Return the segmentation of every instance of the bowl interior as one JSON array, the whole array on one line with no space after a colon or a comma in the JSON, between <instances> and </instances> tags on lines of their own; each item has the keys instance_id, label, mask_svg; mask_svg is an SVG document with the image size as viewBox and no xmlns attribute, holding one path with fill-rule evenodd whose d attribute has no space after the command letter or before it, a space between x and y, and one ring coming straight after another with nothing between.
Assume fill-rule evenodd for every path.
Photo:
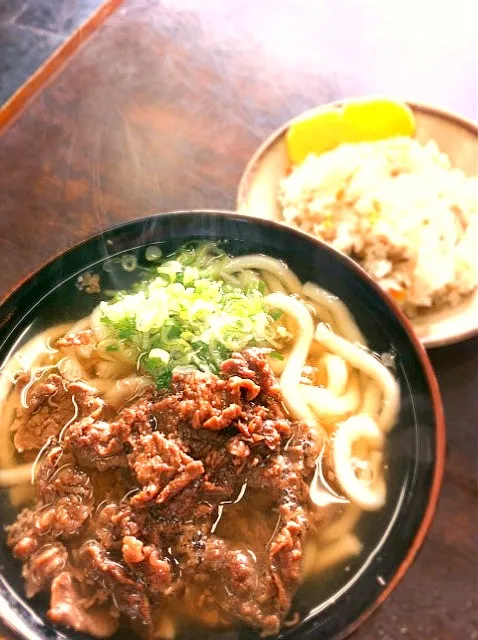
<instances>
[{"instance_id":1,"label":"bowl interior","mask_svg":"<svg viewBox=\"0 0 478 640\"><path fill-rule=\"evenodd\" d=\"M298 592L292 611L298 611L303 621L300 625L281 634L285 638L322 638L342 637L373 607L388 594L389 588L406 569L425 534L437 497L443 456L444 439L439 402L431 369L385 296L351 261L307 236L276 224L231 214L195 213L156 216L132 222L99 235L65 253L38 272L11 295L0 309L0 355L2 363L9 353L41 329L55 324L77 320L93 309L105 295L80 292L78 277L86 273L99 273L102 289L126 287L125 275L116 261L123 253L134 253L142 264L146 245L159 244L165 253L191 239L204 238L224 240L230 254L261 252L285 260L302 280L311 280L340 297L351 310L374 352L394 354L396 375L401 387L401 410L398 424L388 438L387 452L389 469L387 505L381 512L362 517L357 529L365 547L359 557L340 564L305 584ZM27 605L24 596L19 563L13 560L2 536L0 546L0 618L18 629L23 625L23 637L34 638L87 637L54 628L35 613L44 614L47 601L39 597ZM0 489L0 518L6 525L14 519L15 511L7 491ZM243 631L213 634L216 640L258 638L254 633ZM211 638L212 634L186 630L180 640ZM129 274L130 282L138 277L134 274ZM108 270L103 268L108 259Z\"/></svg>"},{"instance_id":2,"label":"bowl interior","mask_svg":"<svg viewBox=\"0 0 478 640\"><path fill-rule=\"evenodd\" d=\"M241 213L278 221L282 220L281 210L277 197L281 180L286 177L291 164L287 155L285 137L288 129L293 120L291 120L274 133L256 152L247 166L238 187L237 209ZM416 137L422 144L431 139L436 141L439 148L449 156L453 165L469 176L478 176L478 127L472 123L451 113L427 106L408 103L414 113L417 125ZM428 347L435 347L455 342L478 333L478 292L466 298L458 307L424 314L418 320L414 320L413 324L424 345ZM300 118L324 109L325 105L306 112Z\"/></svg>"}]
</instances>

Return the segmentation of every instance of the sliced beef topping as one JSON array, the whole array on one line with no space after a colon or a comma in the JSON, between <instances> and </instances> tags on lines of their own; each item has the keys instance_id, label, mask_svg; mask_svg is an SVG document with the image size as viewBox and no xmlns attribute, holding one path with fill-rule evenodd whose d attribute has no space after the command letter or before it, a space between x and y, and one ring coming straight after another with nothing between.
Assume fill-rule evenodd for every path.
<instances>
[{"instance_id":1,"label":"sliced beef topping","mask_svg":"<svg viewBox=\"0 0 478 640\"><path fill-rule=\"evenodd\" d=\"M49 374L45 380L32 385L30 391L26 385L21 392L23 401L27 406L19 411L12 425L11 429L15 431L14 444L19 452L33 449L38 450L52 437L58 437L63 428L75 419L88 415L98 415L103 405L102 401L96 396L97 390L82 382L69 382L56 374Z\"/></svg>"},{"instance_id":2,"label":"sliced beef topping","mask_svg":"<svg viewBox=\"0 0 478 640\"><path fill-rule=\"evenodd\" d=\"M128 456L128 461L130 468L135 475L142 489L131 501L134 505L154 500L158 504L164 503L179 493L199 476L204 473L204 467L201 461L192 459L175 440L168 438L156 430L155 432L133 438L132 452Z\"/></svg>"},{"instance_id":3,"label":"sliced beef topping","mask_svg":"<svg viewBox=\"0 0 478 640\"><path fill-rule=\"evenodd\" d=\"M122 554L125 561L128 565L136 564L141 562L145 559L144 548L144 543L140 540L134 536L128 535L124 536L122 546Z\"/></svg>"},{"instance_id":4,"label":"sliced beef topping","mask_svg":"<svg viewBox=\"0 0 478 640\"><path fill-rule=\"evenodd\" d=\"M32 597L47 587L53 577L59 573L65 568L68 558L68 554L67 550L63 544L59 542L55 542L46 544L33 554L24 565L22 573L25 580L25 589L27 597Z\"/></svg>"},{"instance_id":5,"label":"sliced beef topping","mask_svg":"<svg viewBox=\"0 0 478 640\"><path fill-rule=\"evenodd\" d=\"M119 625L118 616L115 609L107 605L90 604L92 593L73 577L70 572L64 571L55 578L52 583L50 608L47 613L48 617L56 624L65 625L77 631L86 633L98 638L107 638L115 633Z\"/></svg>"},{"instance_id":6,"label":"sliced beef topping","mask_svg":"<svg viewBox=\"0 0 478 640\"><path fill-rule=\"evenodd\" d=\"M283 406L279 386L261 350L251 349L223 363L221 376L201 372L175 373L169 390L146 393L109 421L104 412L84 411L93 396L87 390L75 389L81 413L65 432L60 445L53 443L40 462L37 477L37 503L32 510L25 510L10 529L8 543L24 562L29 595L52 583L51 619L102 638L114 630L120 613L139 625L146 636L152 633L152 612L170 597L180 610L212 626L246 623L266 635L278 632L300 580L302 549L309 526L310 507L307 484L324 441L324 435L311 433L306 425L291 421ZM71 401L73 390L62 385L63 391Z\"/></svg>"},{"instance_id":7,"label":"sliced beef topping","mask_svg":"<svg viewBox=\"0 0 478 640\"><path fill-rule=\"evenodd\" d=\"M15 431L14 444L18 451L22 452L29 449L40 449L46 442L49 437L58 436L64 425L75 416L75 408L70 395L63 384L63 380L58 374L50 374L45 381L37 384L30 393L26 392L27 387L21 392L29 407L21 409L11 428Z\"/></svg>"},{"instance_id":8,"label":"sliced beef topping","mask_svg":"<svg viewBox=\"0 0 478 640\"><path fill-rule=\"evenodd\" d=\"M65 438L65 446L73 451L78 463L89 468L95 468L101 471L111 468L126 466L127 463L121 437L121 426L114 422L110 423L102 420L97 420L89 416L72 424L69 428Z\"/></svg>"},{"instance_id":9,"label":"sliced beef topping","mask_svg":"<svg viewBox=\"0 0 478 640\"><path fill-rule=\"evenodd\" d=\"M93 505L93 489L89 475L77 467L73 457L64 453L62 448L58 446L51 449L40 466L37 479L37 491L42 504L37 520L43 531L50 531L52 535L63 538L67 538L77 533L91 513Z\"/></svg>"},{"instance_id":10,"label":"sliced beef topping","mask_svg":"<svg viewBox=\"0 0 478 640\"><path fill-rule=\"evenodd\" d=\"M161 550L151 545L143 546L141 555L144 557L140 562L130 563L136 576L140 577L144 583L148 585L148 590L151 595L167 595L173 592L174 571L172 569L170 560L164 556ZM123 558L126 550L126 555L128 555L128 547L132 542L123 540Z\"/></svg>"},{"instance_id":11,"label":"sliced beef topping","mask_svg":"<svg viewBox=\"0 0 478 640\"><path fill-rule=\"evenodd\" d=\"M196 567L188 566L185 584L185 602L190 614L200 618L204 623L215 625L239 621L257 627L259 620L268 626L276 628L279 622L276 615L271 621L260 600L265 583L261 581L261 568L250 553L242 549L231 549L226 541L210 536L205 539L202 547L197 554L200 561Z\"/></svg>"},{"instance_id":12,"label":"sliced beef topping","mask_svg":"<svg viewBox=\"0 0 478 640\"><path fill-rule=\"evenodd\" d=\"M280 404L280 394L278 384L264 356L253 349L243 355L237 353L222 365L223 378L198 371L191 373L173 375L171 393L151 408L158 421L159 428L167 430L170 422L187 424L189 429L209 429L216 432L234 426L247 438L255 442L264 439L272 449L279 443L281 434L290 435L290 425Z\"/></svg>"},{"instance_id":13,"label":"sliced beef topping","mask_svg":"<svg viewBox=\"0 0 478 640\"><path fill-rule=\"evenodd\" d=\"M79 331L68 333L64 336L60 338L56 341L56 348L62 349L74 346L83 346L92 344L96 343L97 339L93 330L82 330Z\"/></svg>"},{"instance_id":14,"label":"sliced beef topping","mask_svg":"<svg viewBox=\"0 0 478 640\"><path fill-rule=\"evenodd\" d=\"M65 447L73 453L80 464L90 468L95 468L101 471L111 468L128 466L126 455L134 449L129 439L132 433L137 437L151 432L150 415L149 410L150 404L148 393L134 405L123 410L115 420L108 422L104 420L96 420L93 415L70 425L65 437Z\"/></svg>"},{"instance_id":15,"label":"sliced beef topping","mask_svg":"<svg viewBox=\"0 0 478 640\"><path fill-rule=\"evenodd\" d=\"M111 594L120 612L127 616L133 621L139 621L145 625L151 625L151 604L147 594L145 585L141 579L136 579L118 562L110 558L104 548L98 542L92 541L82 547L80 554L81 563L87 582L93 585L98 582Z\"/></svg>"},{"instance_id":16,"label":"sliced beef topping","mask_svg":"<svg viewBox=\"0 0 478 640\"><path fill-rule=\"evenodd\" d=\"M8 544L13 547L13 552L16 557L26 560L45 545L58 539L65 540L77 534L91 514L94 499L91 481L86 473L75 466L73 458L63 453L62 447L54 446L39 464L36 487L37 501L34 507L23 511L15 523L8 528Z\"/></svg>"},{"instance_id":17,"label":"sliced beef topping","mask_svg":"<svg viewBox=\"0 0 478 640\"><path fill-rule=\"evenodd\" d=\"M233 353L230 359L224 362L221 367L221 373L226 378L234 377L244 380L251 380L258 386L261 393L261 398L269 404L276 402L282 404L282 396L279 383L273 373L263 351L259 349L249 349L241 353Z\"/></svg>"},{"instance_id":18,"label":"sliced beef topping","mask_svg":"<svg viewBox=\"0 0 478 640\"><path fill-rule=\"evenodd\" d=\"M226 381L207 373L196 371L189 373L177 373L173 376L171 388L172 393L160 401L154 409L154 413L158 420L159 430L171 423L175 424L179 421L187 424L189 428L195 429L206 428L214 431L227 428L236 419L240 416L241 407L231 399Z\"/></svg>"},{"instance_id":19,"label":"sliced beef topping","mask_svg":"<svg viewBox=\"0 0 478 640\"><path fill-rule=\"evenodd\" d=\"M36 532L36 506L30 508L26 508L21 511L14 523L7 527L7 542L8 546L12 547L15 557L24 560L28 559L38 548L38 536Z\"/></svg>"},{"instance_id":20,"label":"sliced beef topping","mask_svg":"<svg viewBox=\"0 0 478 640\"><path fill-rule=\"evenodd\" d=\"M103 403L101 399L97 397L98 390L82 381L74 381L67 383L67 390L73 397L78 408L79 415L75 417L87 416L96 417L100 415L103 408Z\"/></svg>"}]
</instances>

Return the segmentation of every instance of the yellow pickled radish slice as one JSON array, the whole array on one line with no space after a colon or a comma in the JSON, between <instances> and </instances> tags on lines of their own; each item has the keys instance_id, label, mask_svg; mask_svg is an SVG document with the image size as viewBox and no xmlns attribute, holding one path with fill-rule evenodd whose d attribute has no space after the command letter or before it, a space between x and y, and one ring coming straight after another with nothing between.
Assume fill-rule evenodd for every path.
<instances>
[{"instance_id":1,"label":"yellow pickled radish slice","mask_svg":"<svg viewBox=\"0 0 478 640\"><path fill-rule=\"evenodd\" d=\"M291 125L286 136L287 151L292 164L300 164L306 157L310 153L320 154L333 149L342 143L364 142L377 140L397 136L410 136L414 134L416 125L413 113L406 104L386 98L351 99L339 107L335 106L321 110L311 116L298 120Z\"/></svg>"},{"instance_id":2,"label":"yellow pickled radish slice","mask_svg":"<svg viewBox=\"0 0 478 640\"><path fill-rule=\"evenodd\" d=\"M325 110L310 117L295 121L288 130L286 137L287 149L290 161L294 164L299 164L311 153L319 154L332 149L340 144L340 133L341 111L336 109Z\"/></svg>"},{"instance_id":3,"label":"yellow pickled radish slice","mask_svg":"<svg viewBox=\"0 0 478 640\"><path fill-rule=\"evenodd\" d=\"M343 106L342 117L341 142L358 142L378 140L396 136L402 136L411 137L415 131L415 119L412 111L406 104L385 98L378 98L371 100L359 99L348 102Z\"/></svg>"}]
</instances>

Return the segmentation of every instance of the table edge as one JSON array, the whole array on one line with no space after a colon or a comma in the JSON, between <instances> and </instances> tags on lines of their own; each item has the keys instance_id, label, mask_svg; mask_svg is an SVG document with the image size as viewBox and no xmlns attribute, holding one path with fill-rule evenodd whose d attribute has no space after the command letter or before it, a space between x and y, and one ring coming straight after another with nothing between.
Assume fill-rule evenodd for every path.
<instances>
[{"instance_id":1,"label":"table edge","mask_svg":"<svg viewBox=\"0 0 478 640\"><path fill-rule=\"evenodd\" d=\"M8 125L12 124L22 112L30 100L49 82L56 72L59 72L66 63L78 49L124 0L103 0L99 6L42 64L13 94L0 108L0 132L4 131Z\"/></svg>"}]
</instances>

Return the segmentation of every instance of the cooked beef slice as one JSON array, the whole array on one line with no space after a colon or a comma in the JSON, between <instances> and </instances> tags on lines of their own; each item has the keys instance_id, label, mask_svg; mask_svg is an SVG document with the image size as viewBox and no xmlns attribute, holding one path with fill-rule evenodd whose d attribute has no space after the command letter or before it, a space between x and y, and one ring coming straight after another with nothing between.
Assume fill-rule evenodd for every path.
<instances>
[{"instance_id":1,"label":"cooked beef slice","mask_svg":"<svg viewBox=\"0 0 478 640\"><path fill-rule=\"evenodd\" d=\"M96 541L89 541L81 550L80 554L81 566L84 572L86 582L93 585L98 582L113 596L113 600L119 611L127 616L133 621L138 621L148 627L151 623L151 605L148 595L147 586L139 579L135 579L123 564L110 558L110 554Z\"/></svg>"},{"instance_id":2,"label":"cooked beef slice","mask_svg":"<svg viewBox=\"0 0 478 640\"><path fill-rule=\"evenodd\" d=\"M69 347L82 346L93 344L97 343L97 337L94 330L88 329L86 330L76 331L68 333L64 336L58 339L55 346L59 349L68 349Z\"/></svg>"},{"instance_id":3,"label":"cooked beef slice","mask_svg":"<svg viewBox=\"0 0 478 640\"><path fill-rule=\"evenodd\" d=\"M45 379L33 384L25 394L26 384L26 379L19 380L17 384L18 389L24 396L24 402L27 406L18 411L11 428L15 431L14 444L19 452L30 450L38 450L47 442L48 438L58 437L63 427L74 419L89 415L98 415L101 411L103 402L96 396L97 390L82 382L68 382L59 375L51 373Z\"/></svg>"},{"instance_id":4,"label":"cooked beef slice","mask_svg":"<svg viewBox=\"0 0 478 640\"><path fill-rule=\"evenodd\" d=\"M79 631L87 633L98 638L108 638L118 629L119 623L117 613L111 606L90 604L88 594L85 594L81 584L68 571L63 571L54 578L51 588L51 602L47 615L54 623L64 625Z\"/></svg>"},{"instance_id":5,"label":"cooked beef slice","mask_svg":"<svg viewBox=\"0 0 478 640\"><path fill-rule=\"evenodd\" d=\"M32 554L24 564L22 574L25 580L25 590L29 599L48 586L52 578L62 571L66 566L68 558L68 553L66 548L61 542L45 543L39 550Z\"/></svg>"},{"instance_id":6,"label":"cooked beef slice","mask_svg":"<svg viewBox=\"0 0 478 640\"><path fill-rule=\"evenodd\" d=\"M8 544L13 547L13 551L16 557L26 559L43 546L59 539L65 540L77 534L90 515L93 505L93 492L90 477L75 465L73 456L64 453L61 447L53 446L40 462L36 482L36 502L33 506L22 511L14 524L8 528Z\"/></svg>"}]
</instances>

